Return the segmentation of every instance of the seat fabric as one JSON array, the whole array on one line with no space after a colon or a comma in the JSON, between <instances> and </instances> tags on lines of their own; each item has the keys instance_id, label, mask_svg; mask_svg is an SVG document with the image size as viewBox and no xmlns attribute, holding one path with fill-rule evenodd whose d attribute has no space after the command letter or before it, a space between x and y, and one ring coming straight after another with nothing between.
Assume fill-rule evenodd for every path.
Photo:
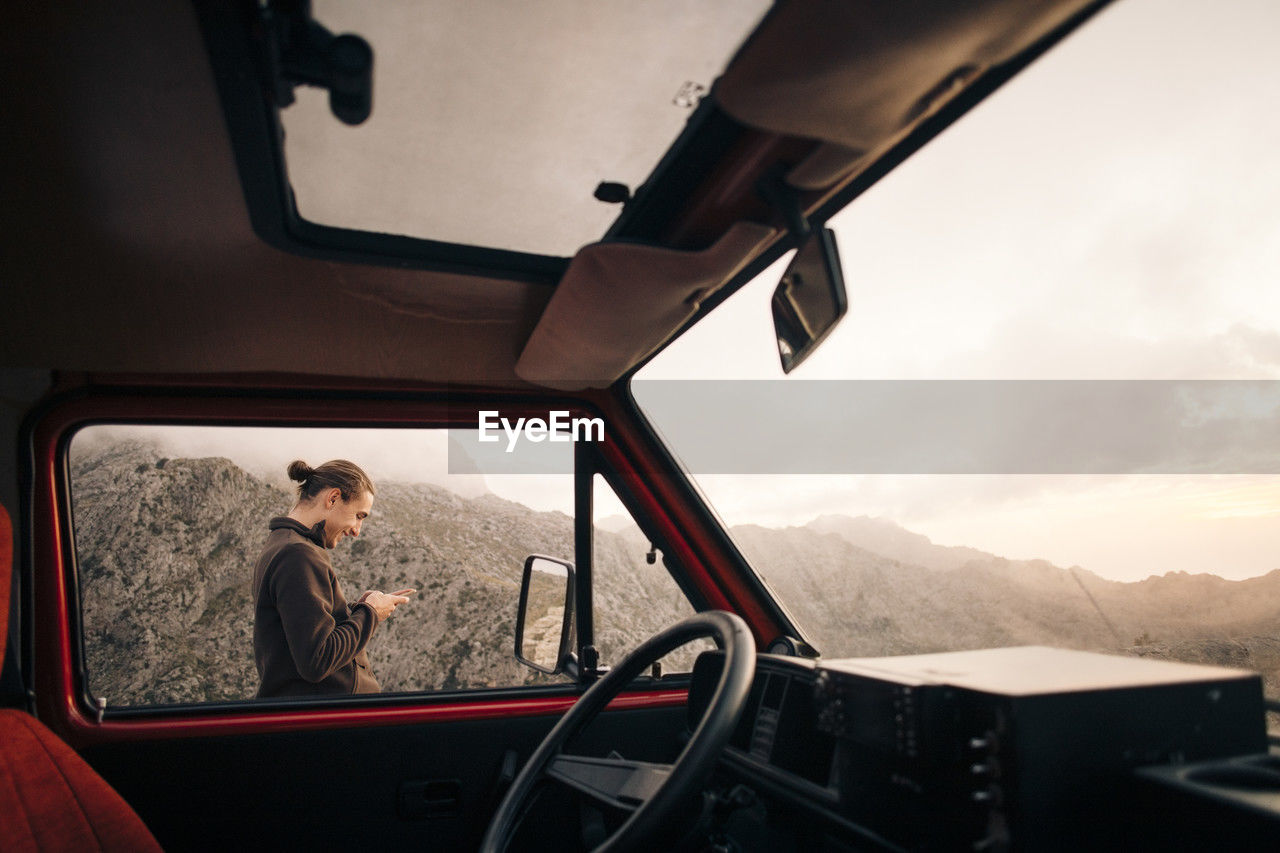
<instances>
[{"instance_id":1,"label":"seat fabric","mask_svg":"<svg viewBox=\"0 0 1280 853\"><path fill-rule=\"evenodd\" d=\"M21 853L28 851L120 851L129 853L160 850L158 843L129 805L87 763L34 717L18 709L0 709L0 852ZM0 654L5 640L12 566L12 530L7 512L0 505Z\"/></svg>"},{"instance_id":2,"label":"seat fabric","mask_svg":"<svg viewBox=\"0 0 1280 853\"><path fill-rule=\"evenodd\" d=\"M139 851L160 850L158 843L126 802L68 746L30 715L14 709L0 709L0 851Z\"/></svg>"}]
</instances>

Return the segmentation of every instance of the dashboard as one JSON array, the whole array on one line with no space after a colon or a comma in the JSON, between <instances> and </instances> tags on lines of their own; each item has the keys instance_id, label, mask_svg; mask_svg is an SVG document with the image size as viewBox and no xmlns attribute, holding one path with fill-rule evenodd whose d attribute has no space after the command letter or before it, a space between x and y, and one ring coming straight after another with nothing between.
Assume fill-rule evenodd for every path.
<instances>
[{"instance_id":1,"label":"dashboard","mask_svg":"<svg viewBox=\"0 0 1280 853\"><path fill-rule=\"evenodd\" d=\"M1019 647L910 656L822 661L759 654L752 689L714 780L723 813L718 830L742 850L1022 850L1145 847L1157 833L1172 833L1167 798L1150 786L1151 770L1266 753L1267 743L1261 680L1257 673L1041 647ZM708 651L695 664L689 702L691 724L699 719L717 685L722 658Z\"/></svg>"}]
</instances>

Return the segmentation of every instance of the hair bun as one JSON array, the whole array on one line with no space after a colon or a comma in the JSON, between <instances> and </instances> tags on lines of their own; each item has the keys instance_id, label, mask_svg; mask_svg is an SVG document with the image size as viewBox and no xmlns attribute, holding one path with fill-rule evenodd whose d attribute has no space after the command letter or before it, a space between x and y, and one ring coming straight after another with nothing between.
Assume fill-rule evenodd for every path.
<instances>
[{"instance_id":1,"label":"hair bun","mask_svg":"<svg viewBox=\"0 0 1280 853\"><path fill-rule=\"evenodd\" d=\"M295 460L287 467L287 474L291 480L299 482L304 482L314 473L314 469L301 460Z\"/></svg>"}]
</instances>

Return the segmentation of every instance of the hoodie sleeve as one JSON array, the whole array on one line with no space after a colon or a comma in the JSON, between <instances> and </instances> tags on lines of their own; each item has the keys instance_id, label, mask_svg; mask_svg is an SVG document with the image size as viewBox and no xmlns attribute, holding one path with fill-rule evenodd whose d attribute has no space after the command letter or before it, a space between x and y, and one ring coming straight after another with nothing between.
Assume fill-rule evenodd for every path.
<instances>
[{"instance_id":1,"label":"hoodie sleeve","mask_svg":"<svg viewBox=\"0 0 1280 853\"><path fill-rule=\"evenodd\" d=\"M280 554L268 585L279 614L290 652L300 677L311 682L319 682L350 663L369 641L377 625L377 613L369 606L350 608L335 603L329 565L317 557L308 545L296 545L284 549ZM335 612L349 614L339 622L335 617Z\"/></svg>"}]
</instances>

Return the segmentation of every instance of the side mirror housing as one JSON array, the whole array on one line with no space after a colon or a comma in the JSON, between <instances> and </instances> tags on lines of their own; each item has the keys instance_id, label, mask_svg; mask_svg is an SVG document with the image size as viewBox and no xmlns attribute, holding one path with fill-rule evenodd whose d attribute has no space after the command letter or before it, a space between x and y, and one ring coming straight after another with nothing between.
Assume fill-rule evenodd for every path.
<instances>
[{"instance_id":1,"label":"side mirror housing","mask_svg":"<svg viewBox=\"0 0 1280 853\"><path fill-rule=\"evenodd\" d=\"M549 674L560 674L569 658L572 636L575 569L571 562L540 555L530 555L524 565L516 627L514 652L516 659L536 670Z\"/></svg>"},{"instance_id":2,"label":"side mirror housing","mask_svg":"<svg viewBox=\"0 0 1280 853\"><path fill-rule=\"evenodd\" d=\"M784 373L789 373L811 354L845 315L848 305L834 232L825 227L811 233L801 246L775 289L772 299L772 311L779 353Z\"/></svg>"}]
</instances>

